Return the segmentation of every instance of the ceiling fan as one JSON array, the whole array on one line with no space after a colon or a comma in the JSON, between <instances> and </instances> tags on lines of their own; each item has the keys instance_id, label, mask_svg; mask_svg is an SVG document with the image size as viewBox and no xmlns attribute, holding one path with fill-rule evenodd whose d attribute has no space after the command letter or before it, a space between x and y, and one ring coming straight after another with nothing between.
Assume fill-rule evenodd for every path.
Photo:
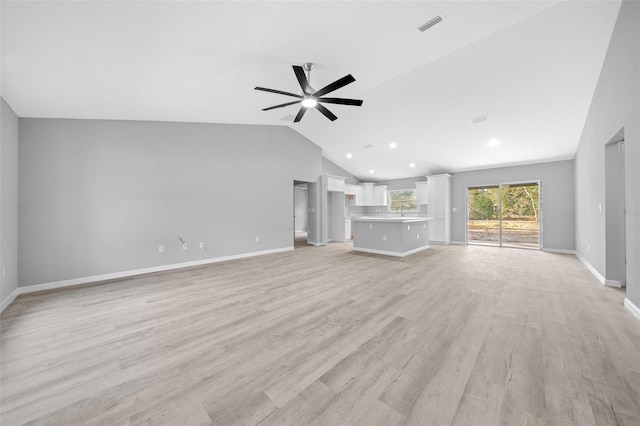
<instances>
[{"instance_id":1,"label":"ceiling fan","mask_svg":"<svg viewBox=\"0 0 640 426\"><path fill-rule=\"evenodd\" d=\"M270 110L300 103L301 107L293 122L299 122L309 108L315 108L331 121L337 120L336 116L324 106L320 103L338 104L342 105L361 106L364 101L361 100L341 98L325 97L324 96L355 81L355 78L350 74L335 81L316 91L310 86L310 73L314 63L305 63L304 66L293 65L293 69L302 90L302 95L292 93L278 90L261 87L255 87L256 90L280 94L297 98L298 100L262 109L264 111ZM305 75L306 70L309 76Z\"/></svg>"}]
</instances>

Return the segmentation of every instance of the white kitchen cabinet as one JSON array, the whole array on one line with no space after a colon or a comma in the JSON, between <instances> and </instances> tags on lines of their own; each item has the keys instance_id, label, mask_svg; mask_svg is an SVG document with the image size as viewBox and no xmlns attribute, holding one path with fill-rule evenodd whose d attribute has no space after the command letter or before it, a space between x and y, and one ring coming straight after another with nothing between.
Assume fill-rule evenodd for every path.
<instances>
[{"instance_id":1,"label":"white kitchen cabinet","mask_svg":"<svg viewBox=\"0 0 640 426\"><path fill-rule=\"evenodd\" d=\"M355 206L382 206L388 204L388 195L387 186L383 185L376 186L374 183L365 183L358 185L345 185L345 195L355 195Z\"/></svg>"},{"instance_id":2,"label":"white kitchen cabinet","mask_svg":"<svg viewBox=\"0 0 640 426\"><path fill-rule=\"evenodd\" d=\"M378 206L386 206L388 203L388 193L386 185L379 185L373 187L373 204L371 205Z\"/></svg>"},{"instance_id":3,"label":"white kitchen cabinet","mask_svg":"<svg viewBox=\"0 0 640 426\"><path fill-rule=\"evenodd\" d=\"M364 201L362 205L367 206L371 206L375 204L373 204L374 198L374 183L364 183L363 182L362 187L363 185Z\"/></svg>"},{"instance_id":4,"label":"white kitchen cabinet","mask_svg":"<svg viewBox=\"0 0 640 426\"><path fill-rule=\"evenodd\" d=\"M343 177L327 175L327 191L336 192L344 192L345 190L345 178Z\"/></svg>"},{"instance_id":5,"label":"white kitchen cabinet","mask_svg":"<svg viewBox=\"0 0 640 426\"><path fill-rule=\"evenodd\" d=\"M420 205L427 205L428 203L428 181L423 181L425 182L416 182L416 192L417 204Z\"/></svg>"},{"instance_id":6,"label":"white kitchen cabinet","mask_svg":"<svg viewBox=\"0 0 640 426\"><path fill-rule=\"evenodd\" d=\"M427 183L428 215L434 219L429 222L429 238L431 242L443 244L450 244L451 224L451 175L447 174L427 176Z\"/></svg>"},{"instance_id":7,"label":"white kitchen cabinet","mask_svg":"<svg viewBox=\"0 0 640 426\"><path fill-rule=\"evenodd\" d=\"M345 183L344 187L344 191L345 195L357 195L357 193L358 185L347 184Z\"/></svg>"},{"instance_id":8,"label":"white kitchen cabinet","mask_svg":"<svg viewBox=\"0 0 640 426\"><path fill-rule=\"evenodd\" d=\"M364 187L361 185L355 185L355 202L356 206L365 206L364 191Z\"/></svg>"}]
</instances>

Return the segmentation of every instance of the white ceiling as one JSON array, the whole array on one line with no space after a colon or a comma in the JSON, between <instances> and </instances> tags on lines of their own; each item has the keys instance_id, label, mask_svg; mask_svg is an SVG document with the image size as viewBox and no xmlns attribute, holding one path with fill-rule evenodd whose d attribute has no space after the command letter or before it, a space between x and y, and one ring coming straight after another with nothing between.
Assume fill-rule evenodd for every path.
<instances>
[{"instance_id":1,"label":"white ceiling","mask_svg":"<svg viewBox=\"0 0 640 426\"><path fill-rule=\"evenodd\" d=\"M2 95L19 116L289 125L322 147L326 157L364 180L391 179L445 171L454 171L573 158L587 114L620 5L619 1L438 1L312 1L282 2L78 1L60 2L2 1ZM288 123L299 108L295 106L264 112L260 108L291 101L288 97L252 90L256 85L299 93L291 64L316 63L311 79L317 89L351 72L357 81L335 92L331 96L363 98L363 107L327 105L340 118L332 123L316 111L309 111L300 123ZM424 33L415 29L440 12L448 19ZM470 118L487 114L488 121L471 125ZM493 149L486 145L491 138L501 143ZM387 147L392 140L399 146L394 151Z\"/></svg>"}]
</instances>

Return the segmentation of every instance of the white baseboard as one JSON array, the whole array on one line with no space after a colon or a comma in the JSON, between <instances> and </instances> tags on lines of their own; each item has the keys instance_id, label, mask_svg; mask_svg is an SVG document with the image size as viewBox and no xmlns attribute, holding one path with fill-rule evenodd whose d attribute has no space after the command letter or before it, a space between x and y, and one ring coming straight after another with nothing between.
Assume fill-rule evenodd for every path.
<instances>
[{"instance_id":1,"label":"white baseboard","mask_svg":"<svg viewBox=\"0 0 640 426\"><path fill-rule=\"evenodd\" d=\"M425 250L429 248L429 245L425 246L414 249L401 253L383 250L373 249L367 248L353 247L353 250L363 252L386 255L398 257L403 257Z\"/></svg>"},{"instance_id":2,"label":"white baseboard","mask_svg":"<svg viewBox=\"0 0 640 426\"><path fill-rule=\"evenodd\" d=\"M588 261L576 251L575 255L587 268L604 286L605 283L605 279Z\"/></svg>"},{"instance_id":3,"label":"white baseboard","mask_svg":"<svg viewBox=\"0 0 640 426\"><path fill-rule=\"evenodd\" d=\"M8 306L9 306L12 301L20 294L20 289L16 287L13 292L2 301L0 305L0 313Z\"/></svg>"},{"instance_id":4,"label":"white baseboard","mask_svg":"<svg viewBox=\"0 0 640 426\"><path fill-rule=\"evenodd\" d=\"M467 245L467 243L466 242L458 241L450 241L450 244L453 245Z\"/></svg>"},{"instance_id":5,"label":"white baseboard","mask_svg":"<svg viewBox=\"0 0 640 426\"><path fill-rule=\"evenodd\" d=\"M83 284L93 283L145 274L160 272L221 262L251 257L276 253L293 250L293 246L281 248L240 254L206 259L195 261L160 266L99 275L72 279L21 287L18 288L18 294L30 293L39 291L48 290Z\"/></svg>"},{"instance_id":6,"label":"white baseboard","mask_svg":"<svg viewBox=\"0 0 640 426\"><path fill-rule=\"evenodd\" d=\"M575 250L560 249L548 248L542 248L541 251L553 253L566 254L571 254L575 255L576 254Z\"/></svg>"},{"instance_id":7,"label":"white baseboard","mask_svg":"<svg viewBox=\"0 0 640 426\"><path fill-rule=\"evenodd\" d=\"M640 308L637 306L627 298L625 298L624 302L624 306L639 320L640 320Z\"/></svg>"}]
</instances>

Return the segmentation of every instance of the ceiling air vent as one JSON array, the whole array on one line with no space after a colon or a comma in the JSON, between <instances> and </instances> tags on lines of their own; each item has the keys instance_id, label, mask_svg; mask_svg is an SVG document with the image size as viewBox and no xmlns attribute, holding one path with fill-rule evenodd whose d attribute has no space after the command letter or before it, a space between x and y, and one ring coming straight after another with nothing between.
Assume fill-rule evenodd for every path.
<instances>
[{"instance_id":1,"label":"ceiling air vent","mask_svg":"<svg viewBox=\"0 0 640 426\"><path fill-rule=\"evenodd\" d=\"M475 124L486 121L487 120L487 116L485 115L481 115L483 116L478 116L470 119L471 123L474 124Z\"/></svg>"},{"instance_id":2,"label":"ceiling air vent","mask_svg":"<svg viewBox=\"0 0 640 426\"><path fill-rule=\"evenodd\" d=\"M363 148L368 149L374 148L373 147L373 145L371 144L367 144L363 145Z\"/></svg>"},{"instance_id":3,"label":"ceiling air vent","mask_svg":"<svg viewBox=\"0 0 640 426\"><path fill-rule=\"evenodd\" d=\"M417 28L422 32L424 32L430 28L441 22L445 19L444 15L440 13L436 16L424 24Z\"/></svg>"}]
</instances>

